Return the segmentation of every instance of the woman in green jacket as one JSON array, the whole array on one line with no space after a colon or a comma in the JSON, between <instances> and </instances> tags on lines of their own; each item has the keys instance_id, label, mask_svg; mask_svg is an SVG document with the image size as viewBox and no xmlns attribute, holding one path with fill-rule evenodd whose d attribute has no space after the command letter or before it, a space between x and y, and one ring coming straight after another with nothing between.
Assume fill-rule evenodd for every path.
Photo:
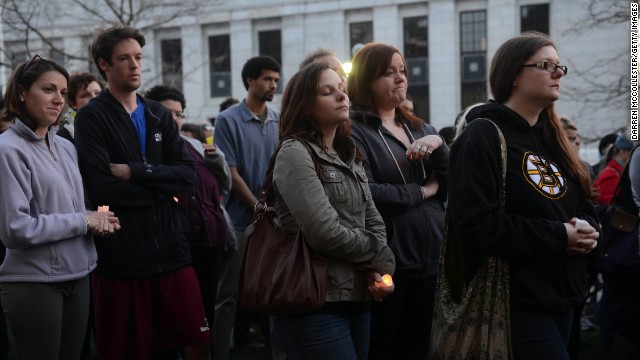
<instances>
[{"instance_id":1,"label":"woman in green jacket","mask_svg":"<svg viewBox=\"0 0 640 360\"><path fill-rule=\"evenodd\" d=\"M275 317L276 333L291 359L366 359L368 351L371 297L379 301L392 292L394 287L375 286L382 274L392 274L395 267L394 257L386 242L385 226L372 200L362 162L362 158L350 136L349 101L340 76L325 64L311 64L293 76L286 89L283 97L280 129L282 146L276 156L273 178L273 184L279 221L285 231L302 231L309 246L315 251L328 259L328 280L325 306L315 314ZM310 153L300 141L309 144L321 169L319 177Z\"/></svg>"}]
</instances>

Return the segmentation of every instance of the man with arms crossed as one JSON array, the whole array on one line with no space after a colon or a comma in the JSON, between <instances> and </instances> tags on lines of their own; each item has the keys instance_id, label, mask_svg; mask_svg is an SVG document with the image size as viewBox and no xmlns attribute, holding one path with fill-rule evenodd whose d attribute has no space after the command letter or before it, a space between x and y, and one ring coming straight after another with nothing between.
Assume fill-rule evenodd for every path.
<instances>
[{"instance_id":1,"label":"man with arms crossed","mask_svg":"<svg viewBox=\"0 0 640 360\"><path fill-rule=\"evenodd\" d=\"M91 49L93 58L101 74L107 82L109 88L80 110L76 117L76 141L81 172L91 202L94 206L107 205L119 214L122 230L115 236L95 239L99 260L97 269L92 278L92 286L98 354L99 359L141 359L176 358L176 349L184 347L185 359L209 359L210 333L204 311L197 279L191 264L190 251L185 232L186 219L175 203L174 194L190 190L195 181L195 171L192 159L185 149L177 127L169 111L162 105L137 95L136 90L140 87L144 37L138 29L118 25L98 32Z\"/></svg>"}]
</instances>

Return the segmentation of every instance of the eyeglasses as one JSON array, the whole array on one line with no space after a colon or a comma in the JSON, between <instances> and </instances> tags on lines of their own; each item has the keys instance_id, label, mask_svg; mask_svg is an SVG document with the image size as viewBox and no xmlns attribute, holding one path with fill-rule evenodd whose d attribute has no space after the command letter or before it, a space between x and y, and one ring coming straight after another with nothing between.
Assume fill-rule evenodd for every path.
<instances>
[{"instance_id":1,"label":"eyeglasses","mask_svg":"<svg viewBox=\"0 0 640 360\"><path fill-rule=\"evenodd\" d=\"M20 75L20 77L21 81L24 75L27 71L31 65L33 65L37 59L39 59L43 61L45 61L49 60L36 53L24 66Z\"/></svg>"},{"instance_id":2,"label":"eyeglasses","mask_svg":"<svg viewBox=\"0 0 640 360\"><path fill-rule=\"evenodd\" d=\"M27 71L30 66L38 59L46 61L47 59L36 53L25 65L23 68L23 73Z\"/></svg>"},{"instance_id":3,"label":"eyeglasses","mask_svg":"<svg viewBox=\"0 0 640 360\"><path fill-rule=\"evenodd\" d=\"M534 67L541 68L551 73L554 73L559 69L563 71L564 75L567 75L568 71L568 70L567 66L563 65L558 65L552 62L549 62L545 61L543 62L539 62L535 64L526 64L522 66L525 67Z\"/></svg>"}]
</instances>

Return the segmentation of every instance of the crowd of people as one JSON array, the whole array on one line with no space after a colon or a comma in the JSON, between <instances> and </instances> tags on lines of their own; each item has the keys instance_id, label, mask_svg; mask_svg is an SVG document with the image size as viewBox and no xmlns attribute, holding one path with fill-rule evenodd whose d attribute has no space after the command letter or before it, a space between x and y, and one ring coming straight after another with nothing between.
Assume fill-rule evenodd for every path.
<instances>
[{"instance_id":1,"label":"crowd of people","mask_svg":"<svg viewBox=\"0 0 640 360\"><path fill-rule=\"evenodd\" d=\"M440 254L447 211L449 230L461 240L465 278L470 281L487 255L503 258L509 263L512 349L515 359L577 359L581 316L589 288L597 282L592 265L602 235L595 204L610 204L627 173L633 200L640 198L639 157L632 155L636 145L621 133L602 137L601 162L592 166L579 159L580 137L576 122L555 112L561 81L570 69L561 64L554 42L544 34L529 31L506 41L495 53L488 78L493 99L464 109L453 124L439 131L414 114L408 92L407 64L400 50L388 44L368 43L354 55L352 72L347 76L334 52L320 48L307 55L285 87L280 112L270 107L280 80L280 64L266 55L246 60L240 75L248 95L240 101L231 98L221 104L214 126L185 121L187 97L177 88L158 84L141 94L144 35L137 28L118 25L98 29L90 53L103 80L88 73L69 74L60 64L37 55L16 67L7 85L0 125L0 239L6 254L0 268L0 298L17 359L89 359L92 337L99 359L229 359L231 346L265 346L251 333L256 323L265 336L272 359L427 359L439 270L443 264ZM238 303L238 275L250 225L259 206L260 191L273 157L273 190L279 227L288 232L300 231L310 248L328 259L326 303L318 312L293 315L256 314ZM640 317L628 302L603 309L603 345L620 359L640 357L638 334L628 325ZM639 274L609 275L609 304L614 303ZM493 121L506 141L506 158L502 158L499 136ZM0 334L1 357L6 356L7 336ZM381 287L382 275L393 275L393 284ZM505 186L501 189L501 164L506 165Z\"/></svg>"}]
</instances>

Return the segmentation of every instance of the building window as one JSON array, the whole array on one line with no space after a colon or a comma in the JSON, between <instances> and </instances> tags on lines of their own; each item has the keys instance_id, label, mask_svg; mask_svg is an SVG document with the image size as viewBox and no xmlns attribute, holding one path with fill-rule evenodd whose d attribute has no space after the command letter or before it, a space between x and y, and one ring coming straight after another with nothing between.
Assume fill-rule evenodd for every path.
<instances>
[{"instance_id":1,"label":"building window","mask_svg":"<svg viewBox=\"0 0 640 360\"><path fill-rule=\"evenodd\" d=\"M269 56L273 58L282 66L282 58L281 35L281 30L269 30L259 32L259 49L260 55L265 55ZM282 93L282 82L278 82L276 93Z\"/></svg>"},{"instance_id":2,"label":"building window","mask_svg":"<svg viewBox=\"0 0 640 360\"><path fill-rule=\"evenodd\" d=\"M210 84L211 82L210 93L210 97L226 97L231 96L231 62L230 37L227 33L226 35L209 36L209 43L210 75Z\"/></svg>"},{"instance_id":3,"label":"building window","mask_svg":"<svg viewBox=\"0 0 640 360\"><path fill-rule=\"evenodd\" d=\"M350 23L350 44L352 50L356 44L360 44L364 45L373 41L373 21L368 21L366 22L358 22Z\"/></svg>"},{"instance_id":4,"label":"building window","mask_svg":"<svg viewBox=\"0 0 640 360\"><path fill-rule=\"evenodd\" d=\"M281 57L282 52L281 41L281 30L270 30L268 31L263 31L259 32L259 49L260 55L266 55L271 57L275 59L280 65L282 64Z\"/></svg>"},{"instance_id":5,"label":"building window","mask_svg":"<svg viewBox=\"0 0 640 360\"><path fill-rule=\"evenodd\" d=\"M422 16L420 17L416 17L404 18L403 22L404 24L404 53L406 58L421 57L428 57L428 20L427 16Z\"/></svg>"},{"instance_id":6,"label":"building window","mask_svg":"<svg viewBox=\"0 0 640 360\"><path fill-rule=\"evenodd\" d=\"M11 55L11 59L13 66L14 67L15 67L23 62L30 60L31 57L29 55L26 51L21 51L17 52L13 52Z\"/></svg>"},{"instance_id":7,"label":"building window","mask_svg":"<svg viewBox=\"0 0 640 360\"><path fill-rule=\"evenodd\" d=\"M461 64L461 104L463 108L478 102L485 102L487 97L486 88L486 11L480 10L481 11L460 12L460 42Z\"/></svg>"},{"instance_id":8,"label":"building window","mask_svg":"<svg viewBox=\"0 0 640 360\"><path fill-rule=\"evenodd\" d=\"M521 7L521 32L533 30L541 32L549 35L549 4L538 4L536 5L529 5Z\"/></svg>"},{"instance_id":9,"label":"building window","mask_svg":"<svg viewBox=\"0 0 640 360\"><path fill-rule=\"evenodd\" d=\"M412 98L414 105L414 113L429 123L429 102L428 71L428 20L427 16L421 16L419 17L409 17L403 19L404 33L404 53L407 64L408 80L409 87L407 92Z\"/></svg>"},{"instance_id":10,"label":"building window","mask_svg":"<svg viewBox=\"0 0 640 360\"><path fill-rule=\"evenodd\" d=\"M486 51L486 11L482 10L481 11L463 12L460 14L461 24L461 52L465 53L482 52Z\"/></svg>"},{"instance_id":11,"label":"building window","mask_svg":"<svg viewBox=\"0 0 640 360\"><path fill-rule=\"evenodd\" d=\"M181 39L167 39L161 41L162 78L164 85L171 86L176 88L182 91L182 60Z\"/></svg>"}]
</instances>

